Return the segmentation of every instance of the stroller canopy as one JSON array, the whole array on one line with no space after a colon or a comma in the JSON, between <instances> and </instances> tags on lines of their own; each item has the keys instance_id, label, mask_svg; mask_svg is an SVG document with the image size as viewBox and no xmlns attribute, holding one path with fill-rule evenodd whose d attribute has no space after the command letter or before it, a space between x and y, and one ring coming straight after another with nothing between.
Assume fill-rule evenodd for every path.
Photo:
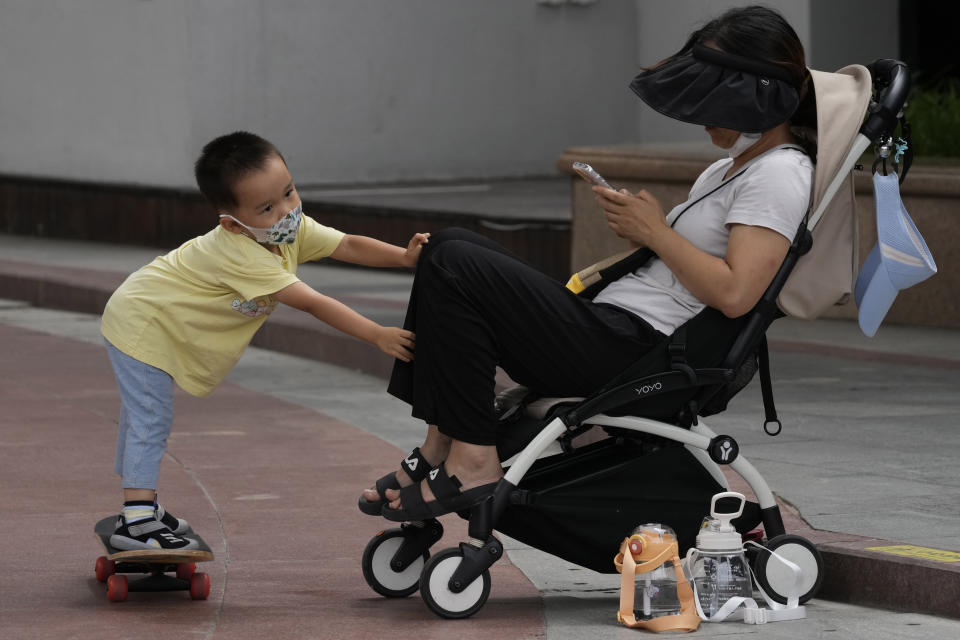
<instances>
[{"instance_id":1,"label":"stroller canopy","mask_svg":"<svg viewBox=\"0 0 960 640\"><path fill-rule=\"evenodd\" d=\"M830 183L841 171L843 163L857 136L870 101L872 84L870 72L863 65L851 65L832 73L810 69L816 99L817 137L818 149L813 192L810 208L815 213L823 201Z\"/></svg>"},{"instance_id":2,"label":"stroller canopy","mask_svg":"<svg viewBox=\"0 0 960 640\"><path fill-rule=\"evenodd\" d=\"M800 258L777 299L780 309L788 315L805 319L816 318L832 306L847 301L853 292L859 261L852 167L859 153L856 149L860 127L869 105L872 89L871 74L865 66L851 65L833 73L810 70L816 102L816 130L803 130L804 135L817 141L818 149L807 226L812 233L813 246L810 252Z\"/></svg>"}]
</instances>

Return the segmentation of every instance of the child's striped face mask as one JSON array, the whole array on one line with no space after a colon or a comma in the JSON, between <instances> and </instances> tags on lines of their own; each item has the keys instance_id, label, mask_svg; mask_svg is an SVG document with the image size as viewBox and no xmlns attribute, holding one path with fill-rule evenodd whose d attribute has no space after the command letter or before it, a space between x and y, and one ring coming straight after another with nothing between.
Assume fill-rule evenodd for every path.
<instances>
[{"instance_id":1,"label":"child's striped face mask","mask_svg":"<svg viewBox=\"0 0 960 640\"><path fill-rule=\"evenodd\" d=\"M219 218L230 218L249 231L257 242L265 244L290 244L295 241L302 216L302 201L297 206L268 228L258 228L250 227L228 214L221 214Z\"/></svg>"}]
</instances>

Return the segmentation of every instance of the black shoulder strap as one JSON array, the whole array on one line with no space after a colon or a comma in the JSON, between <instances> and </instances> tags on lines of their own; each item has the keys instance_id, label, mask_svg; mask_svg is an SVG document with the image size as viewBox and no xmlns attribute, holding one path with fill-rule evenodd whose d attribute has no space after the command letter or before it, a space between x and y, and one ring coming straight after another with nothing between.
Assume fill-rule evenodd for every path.
<instances>
[{"instance_id":1,"label":"black shoulder strap","mask_svg":"<svg viewBox=\"0 0 960 640\"><path fill-rule=\"evenodd\" d=\"M729 184L744 173L748 167L744 167L732 177L722 182L714 188L684 208L669 225L673 228L681 217L692 207L707 197Z\"/></svg>"},{"instance_id":2,"label":"black shoulder strap","mask_svg":"<svg viewBox=\"0 0 960 640\"><path fill-rule=\"evenodd\" d=\"M591 299L610 283L643 266L657 255L651 250L644 247L627 256L618 262L600 271L600 276L599 280L581 291L579 295L584 298ZM744 167L732 177L722 182L710 191L689 204L678 214L670 224L672 228L689 209L707 197L729 184L746 171L747 167Z\"/></svg>"},{"instance_id":3,"label":"black shoulder strap","mask_svg":"<svg viewBox=\"0 0 960 640\"><path fill-rule=\"evenodd\" d=\"M782 425L778 418L774 401L770 370L770 364L768 346L765 334L758 345L759 372L765 415L764 429L767 434L773 436L778 435L782 429ZM775 428L770 427L771 424L776 424Z\"/></svg>"},{"instance_id":4,"label":"black shoulder strap","mask_svg":"<svg viewBox=\"0 0 960 640\"><path fill-rule=\"evenodd\" d=\"M668 346L668 351L671 361L671 370L681 371L686 374L691 384L695 383L697 378L695 371L689 365L686 357L687 335L687 325L685 324L676 329L670 339Z\"/></svg>"}]
</instances>

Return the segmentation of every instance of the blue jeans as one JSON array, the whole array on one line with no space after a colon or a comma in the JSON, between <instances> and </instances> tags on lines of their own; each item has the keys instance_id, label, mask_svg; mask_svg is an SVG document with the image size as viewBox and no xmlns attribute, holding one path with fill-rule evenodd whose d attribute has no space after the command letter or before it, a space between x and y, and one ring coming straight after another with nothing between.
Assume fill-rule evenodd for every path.
<instances>
[{"instance_id":1,"label":"blue jeans","mask_svg":"<svg viewBox=\"0 0 960 640\"><path fill-rule=\"evenodd\" d=\"M173 383L170 375L159 369L128 356L105 340L108 353L120 391L122 403L118 434L115 470L122 478L123 489L156 489L160 463L165 452L173 418Z\"/></svg>"}]
</instances>

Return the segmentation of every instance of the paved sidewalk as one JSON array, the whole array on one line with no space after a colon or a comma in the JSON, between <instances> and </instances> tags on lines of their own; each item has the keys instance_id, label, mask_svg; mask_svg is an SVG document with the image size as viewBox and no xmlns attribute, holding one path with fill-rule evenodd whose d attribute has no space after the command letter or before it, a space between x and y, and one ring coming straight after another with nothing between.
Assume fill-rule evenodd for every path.
<instances>
[{"instance_id":1,"label":"paved sidewalk","mask_svg":"<svg viewBox=\"0 0 960 640\"><path fill-rule=\"evenodd\" d=\"M8 303L0 304L0 338L10 347L0 365L0 375L13 383L0 388L6 411L0 421L0 502L5 505L0 531L7 541L29 532L30 542L6 559L0 590L0 610L6 638L96 638L157 633L166 637L237 638L287 637L310 638L391 637L400 634L426 638L473 637L570 639L587 637L634 638L637 632L616 625L617 577L588 571L508 540L509 560L494 565L492 596L483 610L467 622L438 620L414 597L388 601L370 592L359 572L359 552L382 521L361 516L354 507L357 489L391 465L418 434L400 403L383 393L383 380L322 363L253 348L243 357L227 383L203 401L178 393L177 420L162 472L163 501L202 532L218 556L200 568L212 575L213 589L208 602L190 602L185 594L133 594L125 604L110 604L93 576L93 560L101 551L93 536L80 535L96 518L115 509L116 481L110 472L118 399L100 341L97 315L59 312ZM960 635L960 621L870 609L818 599L809 604L807 620L754 628L735 623L701 626L695 637L759 634L770 639L842 638L859 639L948 638ZM449 533L437 549L458 543L464 533L464 523L450 516L443 519Z\"/></svg>"},{"instance_id":2,"label":"paved sidewalk","mask_svg":"<svg viewBox=\"0 0 960 640\"><path fill-rule=\"evenodd\" d=\"M187 518L212 547L217 559L198 568L211 574L212 590L208 601L192 603L184 592L133 595L123 604L111 604L93 574L94 560L103 550L91 534L94 521L119 510L119 483L111 471L119 399L103 347L0 324L0 339L6 346L0 365L0 398L5 409L0 420L0 503L4 504L0 535L8 544L0 590L4 638L188 637L237 639L288 638L389 638L401 633L426 638L544 637L543 617L537 589L507 560L491 569L499 597L488 603L489 612L468 626L439 620L417 601L377 597L364 582L358 565L364 547L383 522L360 514L356 508L357 488L397 462L398 452L384 441L319 412L226 383L210 398L199 400L178 391L176 426L161 473L162 495L170 511ZM455 516L445 519L448 547L465 535L465 525Z\"/></svg>"},{"instance_id":3,"label":"paved sidewalk","mask_svg":"<svg viewBox=\"0 0 960 640\"><path fill-rule=\"evenodd\" d=\"M960 443L954 420L960 407L960 332L885 326L873 341L862 336L853 323L834 321L801 323L783 320L771 329L775 391L785 433L775 439L763 435L760 396L756 384L740 393L726 413L707 420L715 430L732 433L778 495L800 511L787 527L817 541L835 568L830 575L842 577L829 597L960 617L960 563L867 551L867 547L904 544L960 551L960 479L954 471ZM383 376L391 363L369 346L332 332L305 314L283 309L274 314L256 340L274 352L251 350L229 379L249 391L222 390L204 402L183 395L170 451L177 457L166 494L198 492L197 483L233 482L247 474L243 456L234 460L233 447L245 449L251 438L230 432L258 430L268 433L275 421L261 419L265 392L311 414L301 419L327 428L328 415L347 428L339 437L350 440L363 429L377 435L359 467L309 480L315 469L299 445L289 469L282 464L287 446L252 462L251 478L269 485L271 473L297 487L297 505L338 500L325 510L338 516L323 519L322 539L355 539L361 550L374 520L355 515L355 490L379 475L422 436L405 407L385 394L382 380L359 372ZM109 471L112 434L89 439L106 446L97 465L88 464L76 438L80 426L57 412L109 416L113 386L99 345L87 354L105 367L99 374L73 369L70 339L48 348L42 340L7 334L8 344L33 343L39 354L9 352L3 377L18 384L2 387L7 406L16 406L12 398L30 399L19 419L6 416L0 438L4 465L1 504L14 504L28 518L45 516L65 532L84 530L98 513L95 503L68 501L63 523L47 509L54 500L30 493L30 485L6 464L10 459L39 465L36 458L18 456L28 445L50 446L26 426L62 420L71 428L62 446L58 430L50 432L56 456L74 454L84 465L59 467L50 484L62 483L99 501L100 509L113 509L109 474L88 484L69 479L90 466ZM124 275L150 260L158 250L0 236L0 298L21 298L46 306L95 313ZM573 629L609 631L610 583L603 578L517 545L509 555L535 585L531 598L544 603L549 638L574 637ZM400 324L411 278L408 274L304 264L302 279L382 323ZM296 506L288 513L288 501L260 495L291 495L251 489L230 498L250 496L251 512L238 511L237 530L251 536L251 547L244 547L244 561L273 562L256 555L269 538L256 529L254 511L305 523L310 507ZM0 310L0 329L6 323L97 342L95 321L86 316L24 311L22 303ZM955 637L959 630L923 616L916 630L901 616L871 612L879 627L851 637ZM240 507L211 492L170 509L193 520L206 537L222 528L215 514ZM840 604L817 600L816 627L804 627L807 637L860 618ZM336 613L350 613L356 598L371 597L358 573L359 552L332 561L345 563L335 582L359 577L361 589L335 593L342 600ZM39 598L34 583L17 583L20 589L2 585L3 603L17 602L19 616L27 615L29 598ZM44 566L44 586L64 580L63 568L29 555L16 573ZM297 580L317 579L312 552L295 563ZM512 592L498 575L484 616ZM174 449L184 446L191 458L194 444L211 468L190 466ZM330 529L342 516L348 523L359 518L356 535ZM224 417L231 406L245 410L236 429ZM233 575L265 588L252 566L249 572ZM708 635L751 627L720 625L699 633ZM770 625L761 632L777 638L790 625ZM263 438L272 446L290 434L283 429ZM34 385L53 399L45 403L29 391ZM0 526L9 540L14 528L6 516ZM25 376L21 364L32 358L40 362ZM303 443L325 449L326 442L310 437ZM420 604L418 614L428 623L433 617ZM309 357L312 361L290 358L277 350ZM214 620L207 620L208 629L225 629ZM70 335L82 325L87 336ZM92 585L90 597L104 595ZM345 365L350 371L317 361ZM215 404L223 392L229 401Z\"/></svg>"}]
</instances>

